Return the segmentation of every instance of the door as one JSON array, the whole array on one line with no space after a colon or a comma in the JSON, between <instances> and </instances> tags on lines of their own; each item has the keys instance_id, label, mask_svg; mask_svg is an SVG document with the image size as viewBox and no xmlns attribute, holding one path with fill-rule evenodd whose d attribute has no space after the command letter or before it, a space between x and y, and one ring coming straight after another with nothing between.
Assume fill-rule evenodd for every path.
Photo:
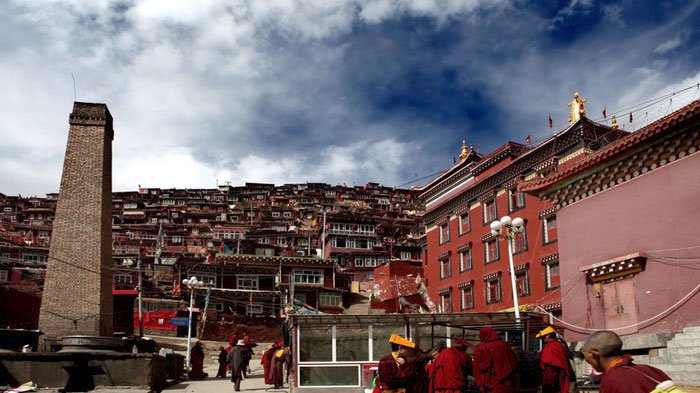
<instances>
[{"instance_id":1,"label":"door","mask_svg":"<svg viewBox=\"0 0 700 393\"><path fill-rule=\"evenodd\" d=\"M614 329L629 326L631 327L621 330L615 330L619 335L630 334L639 331L638 326L631 326L638 322L638 314L635 291L634 281L629 279L608 283L603 285L603 298L605 317L605 325L606 329Z\"/></svg>"}]
</instances>

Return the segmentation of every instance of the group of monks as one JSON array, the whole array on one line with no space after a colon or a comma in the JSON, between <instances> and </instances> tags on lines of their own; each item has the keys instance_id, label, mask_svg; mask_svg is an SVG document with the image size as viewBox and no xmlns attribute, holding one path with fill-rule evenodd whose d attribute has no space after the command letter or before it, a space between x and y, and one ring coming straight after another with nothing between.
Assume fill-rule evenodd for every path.
<instances>
[{"instance_id":1,"label":"group of monks","mask_svg":"<svg viewBox=\"0 0 700 393\"><path fill-rule=\"evenodd\" d=\"M270 344L262 356L261 361L264 372L264 380L265 384L272 385L276 388L280 388L284 386L285 375L289 373L291 369L291 352L289 347L284 347L283 342Z\"/></svg>"},{"instance_id":2,"label":"group of monks","mask_svg":"<svg viewBox=\"0 0 700 393\"><path fill-rule=\"evenodd\" d=\"M546 327L535 336L544 342L539 356L532 352L524 351L517 342L509 343L501 339L493 327L482 327L479 333L480 342L476 346L462 339L453 340L451 348L444 349L439 346L426 351L419 350L414 343L396 334L392 335L389 340L392 352L380 360L374 393L463 393L467 392L494 393L537 392L541 389L541 393L568 393L577 379L570 362L572 357L567 346L552 327ZM600 374L601 382L600 393L647 393L652 391L659 382L668 381L669 377L660 370L650 366L634 364L630 356L622 354L622 339L612 331L599 331L589 336L583 346L582 352L585 359ZM467 351L470 346L473 350L473 359Z\"/></svg>"}]
</instances>

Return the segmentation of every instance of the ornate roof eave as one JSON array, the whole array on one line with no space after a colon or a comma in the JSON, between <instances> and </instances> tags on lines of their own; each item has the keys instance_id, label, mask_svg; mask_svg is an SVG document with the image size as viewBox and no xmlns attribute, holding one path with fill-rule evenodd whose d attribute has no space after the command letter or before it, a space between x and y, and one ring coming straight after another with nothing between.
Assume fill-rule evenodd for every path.
<instances>
[{"instance_id":1,"label":"ornate roof eave","mask_svg":"<svg viewBox=\"0 0 700 393\"><path fill-rule=\"evenodd\" d=\"M614 160L618 157L633 154L642 148L638 146L660 134L665 130L678 125L682 122L700 114L700 100L696 100L685 107L652 123L636 132L630 133L595 152L563 171L556 173L551 176L526 182L521 185L520 190L541 197L552 193L568 184L585 177L597 171L597 167Z\"/></svg>"}]
</instances>

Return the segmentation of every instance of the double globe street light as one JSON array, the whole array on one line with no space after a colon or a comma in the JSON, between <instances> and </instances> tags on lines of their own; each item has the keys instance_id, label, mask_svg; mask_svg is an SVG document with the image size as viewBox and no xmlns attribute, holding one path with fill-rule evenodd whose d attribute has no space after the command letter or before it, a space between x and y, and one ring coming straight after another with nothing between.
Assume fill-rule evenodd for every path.
<instances>
[{"instance_id":1,"label":"double globe street light","mask_svg":"<svg viewBox=\"0 0 700 393\"><path fill-rule=\"evenodd\" d=\"M513 261L513 239L524 232L525 228L523 219L519 217L513 219L508 216L504 216L499 220L494 221L490 224L491 234L508 242L508 253L509 257L510 273L515 315L516 320L520 320L520 314L518 297L516 285L516 280Z\"/></svg>"},{"instance_id":2,"label":"double globe street light","mask_svg":"<svg viewBox=\"0 0 700 393\"><path fill-rule=\"evenodd\" d=\"M191 346L192 328L192 318L194 303L194 289L204 286L205 283L193 276L188 279L185 279L181 282L188 287L190 294L189 316L188 321L187 349L186 356L186 370L189 371L190 369Z\"/></svg>"}]
</instances>

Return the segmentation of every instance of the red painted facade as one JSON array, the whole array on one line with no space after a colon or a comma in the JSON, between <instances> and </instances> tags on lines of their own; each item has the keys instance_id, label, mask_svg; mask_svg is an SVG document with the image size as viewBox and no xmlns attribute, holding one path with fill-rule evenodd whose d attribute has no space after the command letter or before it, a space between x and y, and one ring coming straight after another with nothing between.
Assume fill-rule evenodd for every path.
<instances>
[{"instance_id":1,"label":"red painted facade","mask_svg":"<svg viewBox=\"0 0 700 393\"><path fill-rule=\"evenodd\" d=\"M607 135L611 140L621 136L623 132L583 119L533 148L512 142L507 143L486 157L471 151L455 166L421 189L421 199L427 204L425 217L427 250L425 258L425 273L431 298L446 312L491 312L512 309L513 302L507 240L497 239L490 234L490 223L506 215L524 218L527 232L514 240L513 259L520 307L524 309L533 309L538 305L558 315L561 311L557 225L556 215L550 202L521 192L516 187L524 181L542 176L560 166L575 161L594 146L607 143L600 135Z\"/></svg>"},{"instance_id":2,"label":"red painted facade","mask_svg":"<svg viewBox=\"0 0 700 393\"><path fill-rule=\"evenodd\" d=\"M421 260L390 260L374 269L374 284L372 290L372 295L371 308L376 309L382 309L388 313L409 312L413 311L411 305L421 306L425 303L419 293L419 289L415 279L419 276L423 277L424 271Z\"/></svg>"},{"instance_id":3,"label":"red painted facade","mask_svg":"<svg viewBox=\"0 0 700 393\"><path fill-rule=\"evenodd\" d=\"M697 295L700 281L700 245L695 227L700 218L699 198L700 188L700 100L614 143L582 160L569 170L523 185L528 192L546 196L556 206L560 234L559 249L563 287L563 321L567 322L567 340L582 340L591 330L614 329L620 334L675 332L687 326L700 326L700 299Z\"/></svg>"}]
</instances>

